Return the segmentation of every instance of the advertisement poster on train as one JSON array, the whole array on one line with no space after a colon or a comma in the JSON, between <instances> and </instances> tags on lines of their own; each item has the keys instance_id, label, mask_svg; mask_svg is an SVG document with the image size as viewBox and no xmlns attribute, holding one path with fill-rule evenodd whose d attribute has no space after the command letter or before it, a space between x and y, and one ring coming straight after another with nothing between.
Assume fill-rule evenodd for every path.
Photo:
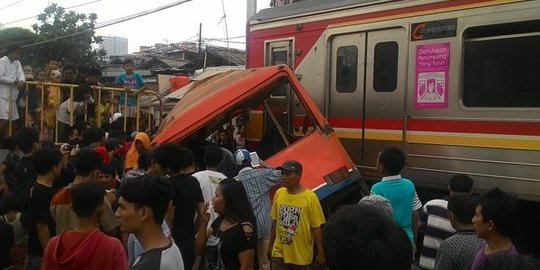
<instances>
[{"instance_id":1,"label":"advertisement poster on train","mask_svg":"<svg viewBox=\"0 0 540 270\"><path fill-rule=\"evenodd\" d=\"M438 44L420 45L416 46L416 79L415 104L417 108L448 108L448 83L449 61L450 43L436 43Z\"/></svg>"}]
</instances>

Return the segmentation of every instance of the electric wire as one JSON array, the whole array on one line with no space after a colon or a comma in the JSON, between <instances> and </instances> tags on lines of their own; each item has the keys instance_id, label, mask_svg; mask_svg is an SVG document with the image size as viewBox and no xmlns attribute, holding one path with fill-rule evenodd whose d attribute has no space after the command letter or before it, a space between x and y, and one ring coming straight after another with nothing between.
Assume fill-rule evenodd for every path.
<instances>
[{"instance_id":1,"label":"electric wire","mask_svg":"<svg viewBox=\"0 0 540 270\"><path fill-rule=\"evenodd\" d=\"M123 17L118 19L114 19L103 23L98 24L92 28L86 30L80 31L70 34L54 38L38 42L22 46L24 48L44 44L71 37L87 32L95 30L120 23L131 20L154 13L186 3L193 0L181 0L159 7Z\"/></svg>"},{"instance_id":2,"label":"electric wire","mask_svg":"<svg viewBox=\"0 0 540 270\"><path fill-rule=\"evenodd\" d=\"M67 10L68 10L79 7L84 6L98 2L102 1L104 0L93 0L95 1L91 1L83 3L65 8ZM38 17L38 15L34 15L34 16L27 17L4 23L0 23L3 25L7 25L23 21L31 19ZM24 1L26 0L22 0L20 1Z\"/></svg>"}]
</instances>

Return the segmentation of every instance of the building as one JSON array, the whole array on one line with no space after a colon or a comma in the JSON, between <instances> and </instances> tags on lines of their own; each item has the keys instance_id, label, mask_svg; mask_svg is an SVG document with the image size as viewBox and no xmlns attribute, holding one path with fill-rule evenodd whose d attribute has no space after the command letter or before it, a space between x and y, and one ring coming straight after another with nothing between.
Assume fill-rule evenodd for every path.
<instances>
[{"instance_id":1,"label":"building","mask_svg":"<svg viewBox=\"0 0 540 270\"><path fill-rule=\"evenodd\" d=\"M128 52L128 39L126 38L116 36L110 37L112 36L102 36L102 41L99 45L99 49L103 49L107 52L107 56L109 56L126 55Z\"/></svg>"}]
</instances>

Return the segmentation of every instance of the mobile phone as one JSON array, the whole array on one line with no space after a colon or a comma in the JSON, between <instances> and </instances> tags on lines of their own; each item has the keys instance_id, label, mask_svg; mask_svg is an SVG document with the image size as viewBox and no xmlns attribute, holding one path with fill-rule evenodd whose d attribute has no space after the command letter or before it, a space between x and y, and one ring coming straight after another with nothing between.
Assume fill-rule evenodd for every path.
<instances>
[{"instance_id":1,"label":"mobile phone","mask_svg":"<svg viewBox=\"0 0 540 270\"><path fill-rule=\"evenodd\" d=\"M257 153L255 152L250 152L251 163L252 167L256 168L257 167L261 166L260 161L260 160Z\"/></svg>"},{"instance_id":2,"label":"mobile phone","mask_svg":"<svg viewBox=\"0 0 540 270\"><path fill-rule=\"evenodd\" d=\"M78 146L76 145L68 145L65 147L67 151L70 151L76 148Z\"/></svg>"}]
</instances>

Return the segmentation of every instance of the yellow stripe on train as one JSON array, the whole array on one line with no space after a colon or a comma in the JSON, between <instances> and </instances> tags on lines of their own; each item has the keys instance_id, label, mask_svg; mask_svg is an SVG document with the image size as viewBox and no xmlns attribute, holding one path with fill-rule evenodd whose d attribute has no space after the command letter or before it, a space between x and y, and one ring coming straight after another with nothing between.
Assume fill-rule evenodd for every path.
<instances>
[{"instance_id":1,"label":"yellow stripe on train","mask_svg":"<svg viewBox=\"0 0 540 270\"><path fill-rule=\"evenodd\" d=\"M490 134L464 133L436 132L410 131L407 134L407 143L432 144L444 145L467 146L495 148L532 150L540 150L540 136L512 135ZM398 141L402 141L402 131L398 130L388 130L366 129L365 139L369 140ZM336 133L340 138L353 139L362 139L362 131L359 129L335 128Z\"/></svg>"}]
</instances>

